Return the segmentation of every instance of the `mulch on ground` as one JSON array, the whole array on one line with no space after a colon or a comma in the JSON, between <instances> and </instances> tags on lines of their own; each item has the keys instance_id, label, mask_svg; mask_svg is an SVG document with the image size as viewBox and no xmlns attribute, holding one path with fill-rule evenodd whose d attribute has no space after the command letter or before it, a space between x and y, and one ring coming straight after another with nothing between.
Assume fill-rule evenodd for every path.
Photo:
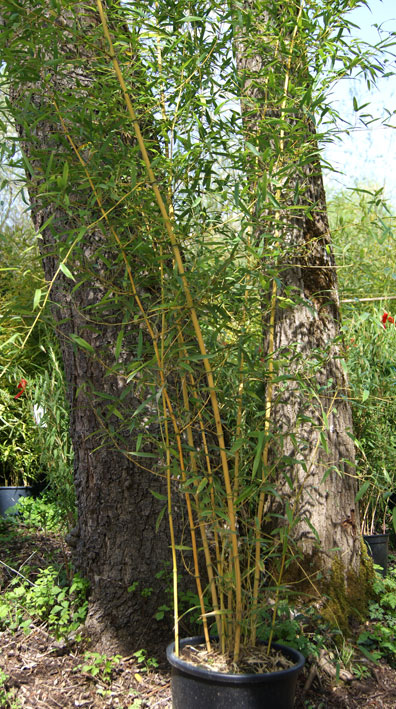
<instances>
[{"instance_id":1,"label":"mulch on ground","mask_svg":"<svg viewBox=\"0 0 396 709\"><path fill-rule=\"evenodd\" d=\"M37 627L27 636L21 631L14 633L7 631L0 633L1 667L8 677L4 688L11 690L20 707L43 708L108 707L123 709L130 707L171 707L169 676L158 673L143 674L134 660L125 658L113 670L111 684L105 683L82 671L78 666L85 664L84 654L78 644L73 648L56 641L41 627Z\"/></svg>"}]
</instances>

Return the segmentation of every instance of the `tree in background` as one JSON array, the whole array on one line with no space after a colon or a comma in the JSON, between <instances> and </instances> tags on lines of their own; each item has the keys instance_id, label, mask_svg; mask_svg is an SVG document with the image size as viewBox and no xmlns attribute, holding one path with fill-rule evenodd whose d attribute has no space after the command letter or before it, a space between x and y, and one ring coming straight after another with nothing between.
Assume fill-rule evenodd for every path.
<instances>
[{"instance_id":1,"label":"tree in background","mask_svg":"<svg viewBox=\"0 0 396 709\"><path fill-rule=\"evenodd\" d=\"M20 5L15 14L12 5L1 8L8 55L9 106L20 135L14 150L22 153L35 228L40 234L40 245L47 287L37 294L39 308L50 298L56 332L60 341L70 404L78 521L70 540L74 545L76 562L91 582L92 596L89 633L94 639L97 633L105 647L115 641L124 649L134 641L145 645L145 636L158 635L159 627L153 627L152 617L163 600L164 589L152 579L163 567L169 545L165 524L157 533L156 522L161 506L150 490L159 493L164 486L159 463L153 476L146 463L156 456L150 450L150 442L137 443L147 430L141 418L136 433L131 416L147 398L156 400L153 393L126 378L141 355L143 326L128 273L137 266L146 274L139 298L156 300L157 279L152 276L162 264L156 253L150 263L156 226L145 222L145 207L151 201L113 72L108 62L97 10L75 2L56 4L37 2ZM123 9L112 3L112 26L117 25L118 41L123 42L124 68L145 111L153 104L136 53L137 30L126 28ZM138 581L139 589L134 595L129 591Z\"/></svg>"},{"instance_id":2,"label":"tree in background","mask_svg":"<svg viewBox=\"0 0 396 709\"><path fill-rule=\"evenodd\" d=\"M324 47L331 53L335 48L333 31L338 27L341 35L348 30L335 8L331 26L320 23L328 11L318 6L315 21L303 3L264 2L259 13L248 1L238 13L243 19L237 42L236 58L242 86L242 100L245 137L255 155L256 169L253 190L256 199L253 232L257 244L265 240L271 247L263 250L263 275L269 285L263 289L263 322L264 354L274 363L265 394L268 439L265 445L265 456L273 463L275 450L277 484L283 495L281 514L285 514L284 500L288 499L299 517L293 531L308 558L322 551L325 557L314 562L323 568L331 566L334 557L328 551L338 549L346 568L359 568L360 542L356 533L355 506L356 489L352 421L340 343L340 317L335 260L332 250L316 129L312 106L316 78L311 67L324 68ZM268 235L268 214L270 214L272 235Z\"/></svg>"}]
</instances>

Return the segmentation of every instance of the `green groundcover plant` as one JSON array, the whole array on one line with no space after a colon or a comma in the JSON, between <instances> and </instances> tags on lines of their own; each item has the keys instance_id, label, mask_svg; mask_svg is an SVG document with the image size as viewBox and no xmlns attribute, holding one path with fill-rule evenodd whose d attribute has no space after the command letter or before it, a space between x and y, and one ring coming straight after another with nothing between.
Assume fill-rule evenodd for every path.
<instances>
[{"instance_id":1,"label":"green groundcover plant","mask_svg":"<svg viewBox=\"0 0 396 709\"><path fill-rule=\"evenodd\" d=\"M374 585L374 590L376 596L369 606L369 615L370 621L357 638L357 643L360 650L370 660L377 662L382 659L386 660L392 666L396 668L396 568L392 568L388 573L387 577L383 578L377 575Z\"/></svg>"},{"instance_id":2,"label":"green groundcover plant","mask_svg":"<svg viewBox=\"0 0 396 709\"><path fill-rule=\"evenodd\" d=\"M21 578L17 577L11 581L8 588L0 597L0 626L14 630L22 628L28 633L38 623L45 621L50 631L57 637L63 637L76 630L84 622L87 612L87 583L77 574L73 577L70 586L60 574L58 569L51 565L39 572L33 582L27 577Z\"/></svg>"}]
</instances>

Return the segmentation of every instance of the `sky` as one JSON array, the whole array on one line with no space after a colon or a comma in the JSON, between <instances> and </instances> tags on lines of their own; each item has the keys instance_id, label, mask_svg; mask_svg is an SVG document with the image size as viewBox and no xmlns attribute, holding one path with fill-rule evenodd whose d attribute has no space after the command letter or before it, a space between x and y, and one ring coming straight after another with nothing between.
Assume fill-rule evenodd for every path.
<instances>
[{"instance_id":1,"label":"sky","mask_svg":"<svg viewBox=\"0 0 396 709\"><path fill-rule=\"evenodd\" d=\"M332 102L342 115L354 124L354 128L349 135L343 134L341 141L337 141L326 148L324 155L331 165L344 173L335 175L330 173L325 174L326 189L331 191L349 187L373 185L384 188L384 194L396 209L396 77L380 78L377 88L369 91L362 80L345 80L339 83L332 95ZM379 33L374 24L380 25L384 30L396 32L396 0L368 0L369 8L361 6L350 13L349 19L361 28L355 30L355 35L367 42L374 43L379 42ZM363 126L353 109L353 95L360 105L370 101L370 112L385 117L385 107L395 114L390 122L395 125L394 129L382 125L380 120L369 128Z\"/></svg>"}]
</instances>

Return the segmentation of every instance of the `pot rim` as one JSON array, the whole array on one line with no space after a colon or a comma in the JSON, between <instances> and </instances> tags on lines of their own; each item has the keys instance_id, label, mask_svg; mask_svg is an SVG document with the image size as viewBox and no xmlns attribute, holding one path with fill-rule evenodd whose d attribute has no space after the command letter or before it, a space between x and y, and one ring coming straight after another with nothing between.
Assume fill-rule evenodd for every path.
<instances>
[{"instance_id":1,"label":"pot rim","mask_svg":"<svg viewBox=\"0 0 396 709\"><path fill-rule=\"evenodd\" d=\"M33 485L0 485L0 493L1 491L2 490L33 490Z\"/></svg>"},{"instance_id":2,"label":"pot rim","mask_svg":"<svg viewBox=\"0 0 396 709\"><path fill-rule=\"evenodd\" d=\"M175 643L174 641L168 645L166 651L167 659L172 666L176 669L203 679L212 680L219 682L224 682L244 684L270 681L276 678L282 679L291 674L299 672L305 664L305 658L302 653L295 649L278 643L272 643L273 648L281 650L290 659L294 661L293 666L282 670L269 672L257 673L244 673L236 674L220 672L200 667L187 662L176 656L174 652ZM195 637L185 638L180 640L180 646L181 648L188 644L195 645L206 643L204 636L193 636Z\"/></svg>"},{"instance_id":3,"label":"pot rim","mask_svg":"<svg viewBox=\"0 0 396 709\"><path fill-rule=\"evenodd\" d=\"M388 537L390 536L390 532L384 532L386 533L368 534L364 534L363 537L364 540L377 539L383 537Z\"/></svg>"}]
</instances>

